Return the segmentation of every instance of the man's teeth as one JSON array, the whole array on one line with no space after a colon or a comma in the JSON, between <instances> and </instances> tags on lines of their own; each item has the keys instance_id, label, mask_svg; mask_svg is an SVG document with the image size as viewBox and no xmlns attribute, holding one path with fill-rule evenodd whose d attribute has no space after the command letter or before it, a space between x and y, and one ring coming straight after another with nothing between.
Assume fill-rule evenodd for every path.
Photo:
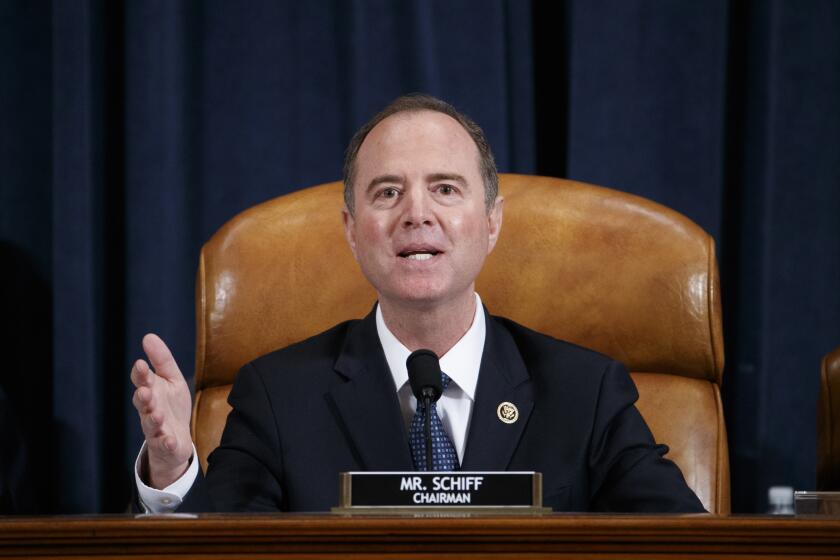
<instances>
[{"instance_id":1,"label":"man's teeth","mask_svg":"<svg viewBox=\"0 0 840 560\"><path fill-rule=\"evenodd\" d=\"M434 256L430 253L415 253L408 255L406 258L413 260L427 260L432 258Z\"/></svg>"}]
</instances>

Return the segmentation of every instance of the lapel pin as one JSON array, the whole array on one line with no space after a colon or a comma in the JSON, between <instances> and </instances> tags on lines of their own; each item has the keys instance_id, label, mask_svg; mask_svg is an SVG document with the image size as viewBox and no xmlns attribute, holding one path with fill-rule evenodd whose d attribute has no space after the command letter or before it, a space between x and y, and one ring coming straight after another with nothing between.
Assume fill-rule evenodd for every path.
<instances>
[{"instance_id":1,"label":"lapel pin","mask_svg":"<svg viewBox=\"0 0 840 560\"><path fill-rule=\"evenodd\" d=\"M505 401L499 404L497 408L497 415L500 421L507 424L511 424L517 421L519 416L519 412L517 408L513 403Z\"/></svg>"}]
</instances>

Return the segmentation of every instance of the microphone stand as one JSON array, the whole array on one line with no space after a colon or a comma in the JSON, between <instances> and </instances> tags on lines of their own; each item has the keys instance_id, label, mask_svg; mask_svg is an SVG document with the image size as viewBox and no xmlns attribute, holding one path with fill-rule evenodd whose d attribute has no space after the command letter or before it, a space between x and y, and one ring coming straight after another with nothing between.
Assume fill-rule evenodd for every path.
<instances>
[{"instance_id":1,"label":"microphone stand","mask_svg":"<svg viewBox=\"0 0 840 560\"><path fill-rule=\"evenodd\" d=\"M433 395L433 389L429 388L423 388L423 397L425 408L425 435L426 465L428 471L434 471L433 460L432 444L431 427L431 409L430 411Z\"/></svg>"},{"instance_id":2,"label":"microphone stand","mask_svg":"<svg viewBox=\"0 0 840 560\"><path fill-rule=\"evenodd\" d=\"M440 396L442 392L442 378L438 356L430 349L417 349L405 361L412 392L417 400L418 413L422 402L425 407L425 429L426 471L434 471L431 428L431 406Z\"/></svg>"}]
</instances>

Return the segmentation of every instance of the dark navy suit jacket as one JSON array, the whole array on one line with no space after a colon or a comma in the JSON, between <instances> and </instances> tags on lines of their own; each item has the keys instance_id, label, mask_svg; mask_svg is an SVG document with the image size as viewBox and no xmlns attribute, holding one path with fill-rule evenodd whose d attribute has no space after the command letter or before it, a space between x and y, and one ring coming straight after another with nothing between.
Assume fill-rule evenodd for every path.
<instances>
[{"instance_id":1,"label":"dark navy suit jacket","mask_svg":"<svg viewBox=\"0 0 840 560\"><path fill-rule=\"evenodd\" d=\"M232 407L219 447L211 454L206 478L200 475L179 511L324 511L338 504L338 472L357 470L412 470L412 459L396 391L376 329L373 312L364 319L345 322L321 334L258 359L241 368L228 399ZM544 505L559 511L703 512L702 504L687 486L678 467L662 457L668 447L656 444L634 404L639 395L623 365L597 353L535 332L508 320L487 315L487 333L463 462L462 470L535 470L543 473ZM518 406L519 420L510 425L497 418L497 406L506 400Z\"/></svg>"}]
</instances>

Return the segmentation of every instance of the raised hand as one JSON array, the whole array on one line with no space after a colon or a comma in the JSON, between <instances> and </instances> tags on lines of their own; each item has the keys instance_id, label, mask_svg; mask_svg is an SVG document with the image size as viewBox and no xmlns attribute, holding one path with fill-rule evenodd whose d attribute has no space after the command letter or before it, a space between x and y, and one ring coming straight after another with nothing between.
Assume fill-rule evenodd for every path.
<instances>
[{"instance_id":1,"label":"raised hand","mask_svg":"<svg viewBox=\"0 0 840 560\"><path fill-rule=\"evenodd\" d=\"M154 370L142 359L136 361L131 371L131 379L136 388L132 401L138 412L147 445L147 463L141 471L141 476L148 485L154 488L163 489L182 476L188 467L193 448L190 432L191 400L189 388L169 349L157 335L147 334L143 339L143 348Z\"/></svg>"}]
</instances>

